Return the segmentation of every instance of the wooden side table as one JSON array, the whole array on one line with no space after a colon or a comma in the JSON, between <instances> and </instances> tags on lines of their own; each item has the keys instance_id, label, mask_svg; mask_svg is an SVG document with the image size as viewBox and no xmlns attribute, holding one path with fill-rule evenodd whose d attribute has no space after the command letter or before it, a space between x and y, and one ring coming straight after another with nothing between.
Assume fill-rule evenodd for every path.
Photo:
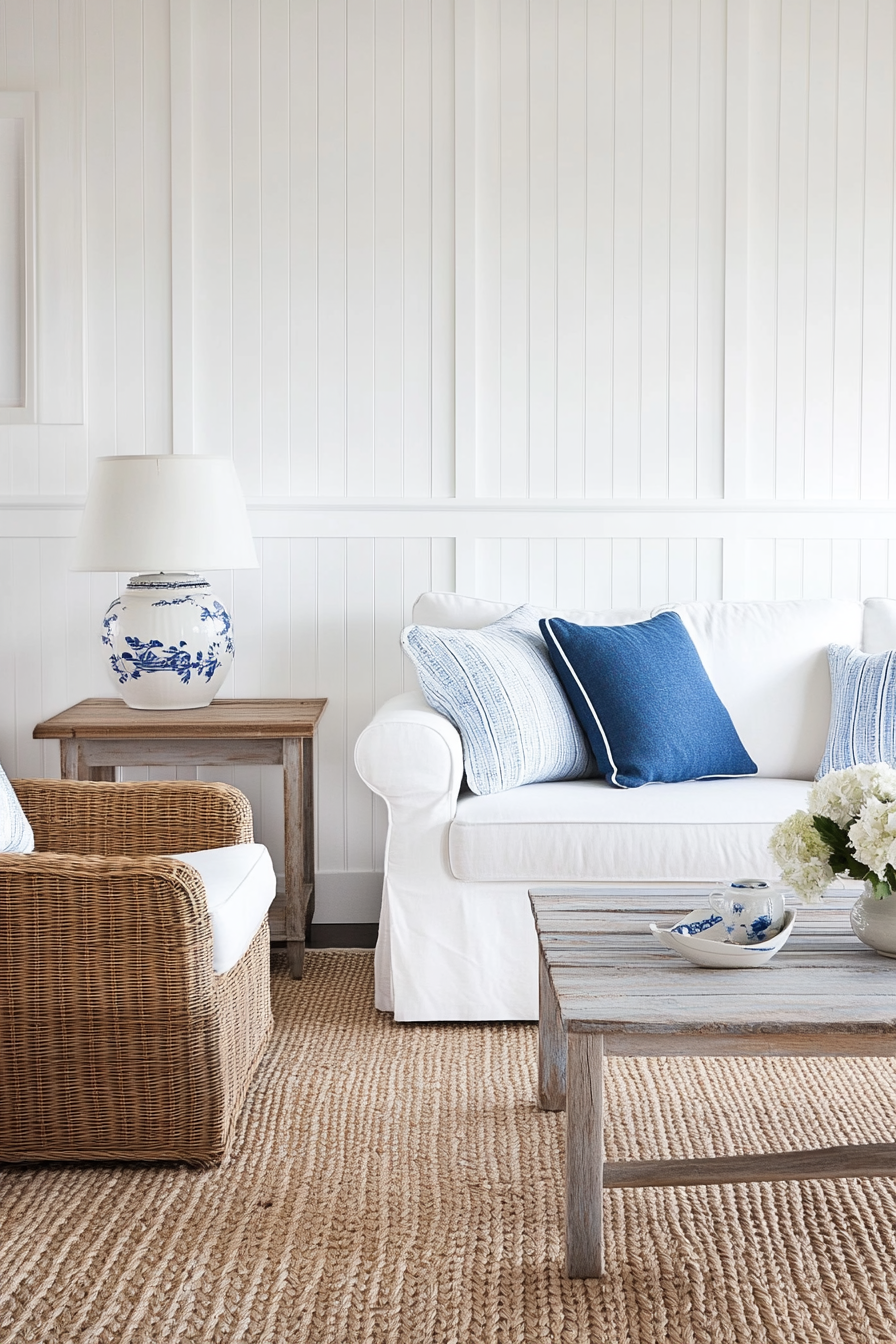
<instances>
[{"instance_id":1,"label":"wooden side table","mask_svg":"<svg viewBox=\"0 0 896 1344\"><path fill-rule=\"evenodd\" d=\"M62 779L115 781L118 766L283 764L284 776L285 876L285 935L292 978L302 977L306 936L314 909L314 839L313 750L315 730L328 701L324 699L219 699L206 708L177 711L132 710L118 698L88 698L34 728L35 739L59 739Z\"/></svg>"}]
</instances>

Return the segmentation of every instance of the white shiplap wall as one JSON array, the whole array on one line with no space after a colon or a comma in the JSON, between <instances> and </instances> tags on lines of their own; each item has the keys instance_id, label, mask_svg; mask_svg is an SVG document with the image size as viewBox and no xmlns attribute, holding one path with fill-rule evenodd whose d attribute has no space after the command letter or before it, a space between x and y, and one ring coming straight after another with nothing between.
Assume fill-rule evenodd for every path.
<instances>
[{"instance_id":1,"label":"white shiplap wall","mask_svg":"<svg viewBox=\"0 0 896 1344\"><path fill-rule=\"evenodd\" d=\"M187 451L232 453L249 498L262 567L218 579L238 623L239 651L229 693L330 696L318 754L320 918L375 918L384 820L351 767L352 744L375 706L406 684L397 638L417 593L431 586L548 605L641 606L689 598L896 595L893 318L894 66L896 0L169 0L0 0L0 89L37 92L37 424L0 427L0 757L13 772L56 773L55 749L31 741L32 724L79 698L108 691L93 634L118 577L69 574L66 565L92 454ZM279 772L260 768L233 774L252 800L260 833L282 867Z\"/></svg>"}]
</instances>

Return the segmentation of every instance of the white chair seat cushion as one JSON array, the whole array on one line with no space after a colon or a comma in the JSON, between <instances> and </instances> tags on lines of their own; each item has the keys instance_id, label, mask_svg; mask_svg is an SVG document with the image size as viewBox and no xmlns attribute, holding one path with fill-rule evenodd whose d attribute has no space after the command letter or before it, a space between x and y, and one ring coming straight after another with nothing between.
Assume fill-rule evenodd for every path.
<instances>
[{"instance_id":1,"label":"white chair seat cushion","mask_svg":"<svg viewBox=\"0 0 896 1344\"><path fill-rule=\"evenodd\" d=\"M218 975L228 971L238 962L250 945L275 896L276 878L269 853L262 844L243 844L203 851L178 854L171 856L182 860L198 871L204 883L212 928L213 948L213 969Z\"/></svg>"},{"instance_id":2,"label":"white chair seat cushion","mask_svg":"<svg viewBox=\"0 0 896 1344\"><path fill-rule=\"evenodd\" d=\"M806 803L809 781L750 777L651 785L635 790L616 790L600 779L537 784L483 797L461 795L449 835L449 863L454 876L463 881L710 880L748 876L777 879L780 874L767 849L772 827Z\"/></svg>"}]
</instances>

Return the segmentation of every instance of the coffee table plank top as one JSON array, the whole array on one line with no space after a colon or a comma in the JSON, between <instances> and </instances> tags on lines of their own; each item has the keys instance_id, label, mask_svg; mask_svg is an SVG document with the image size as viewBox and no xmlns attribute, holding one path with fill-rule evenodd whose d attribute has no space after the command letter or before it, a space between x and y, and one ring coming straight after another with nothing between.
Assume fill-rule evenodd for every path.
<instances>
[{"instance_id":1,"label":"coffee table plank top","mask_svg":"<svg viewBox=\"0 0 896 1344\"><path fill-rule=\"evenodd\" d=\"M727 970L700 968L655 941L648 928L652 921L668 927L676 917L702 903L708 889L694 885L682 893L642 889L634 900L631 892L533 892L531 896L542 951L565 1031L603 1034L614 1038L614 1052L622 1052L618 1038L678 1036L695 1037L768 1035L822 1038L896 1035L896 962L883 958L860 943L849 927L848 912L855 897L845 894L807 908L796 902L797 922L788 943L768 965L751 969Z\"/></svg>"},{"instance_id":2,"label":"coffee table plank top","mask_svg":"<svg viewBox=\"0 0 896 1344\"><path fill-rule=\"evenodd\" d=\"M207 707L181 711L132 709L116 698L90 698L35 726L33 736L37 739L81 738L85 739L120 738L136 739L219 738L223 737L256 739L292 737L311 738L327 703L326 699L217 699Z\"/></svg>"}]
</instances>

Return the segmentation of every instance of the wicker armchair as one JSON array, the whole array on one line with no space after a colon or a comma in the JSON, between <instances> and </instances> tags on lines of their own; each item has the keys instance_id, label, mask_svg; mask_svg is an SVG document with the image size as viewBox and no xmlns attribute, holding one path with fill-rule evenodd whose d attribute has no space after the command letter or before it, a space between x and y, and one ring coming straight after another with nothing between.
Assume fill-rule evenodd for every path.
<instances>
[{"instance_id":1,"label":"wicker armchair","mask_svg":"<svg viewBox=\"0 0 896 1344\"><path fill-rule=\"evenodd\" d=\"M238 964L222 976L213 975L211 929L201 878L187 863L158 856L252 841L252 814L244 795L226 785L186 782L108 784L19 779L13 784L35 833L34 854L0 854L0 1161L91 1160L182 1160L209 1166L226 1156L242 1104L271 1032L267 920Z\"/></svg>"}]
</instances>

